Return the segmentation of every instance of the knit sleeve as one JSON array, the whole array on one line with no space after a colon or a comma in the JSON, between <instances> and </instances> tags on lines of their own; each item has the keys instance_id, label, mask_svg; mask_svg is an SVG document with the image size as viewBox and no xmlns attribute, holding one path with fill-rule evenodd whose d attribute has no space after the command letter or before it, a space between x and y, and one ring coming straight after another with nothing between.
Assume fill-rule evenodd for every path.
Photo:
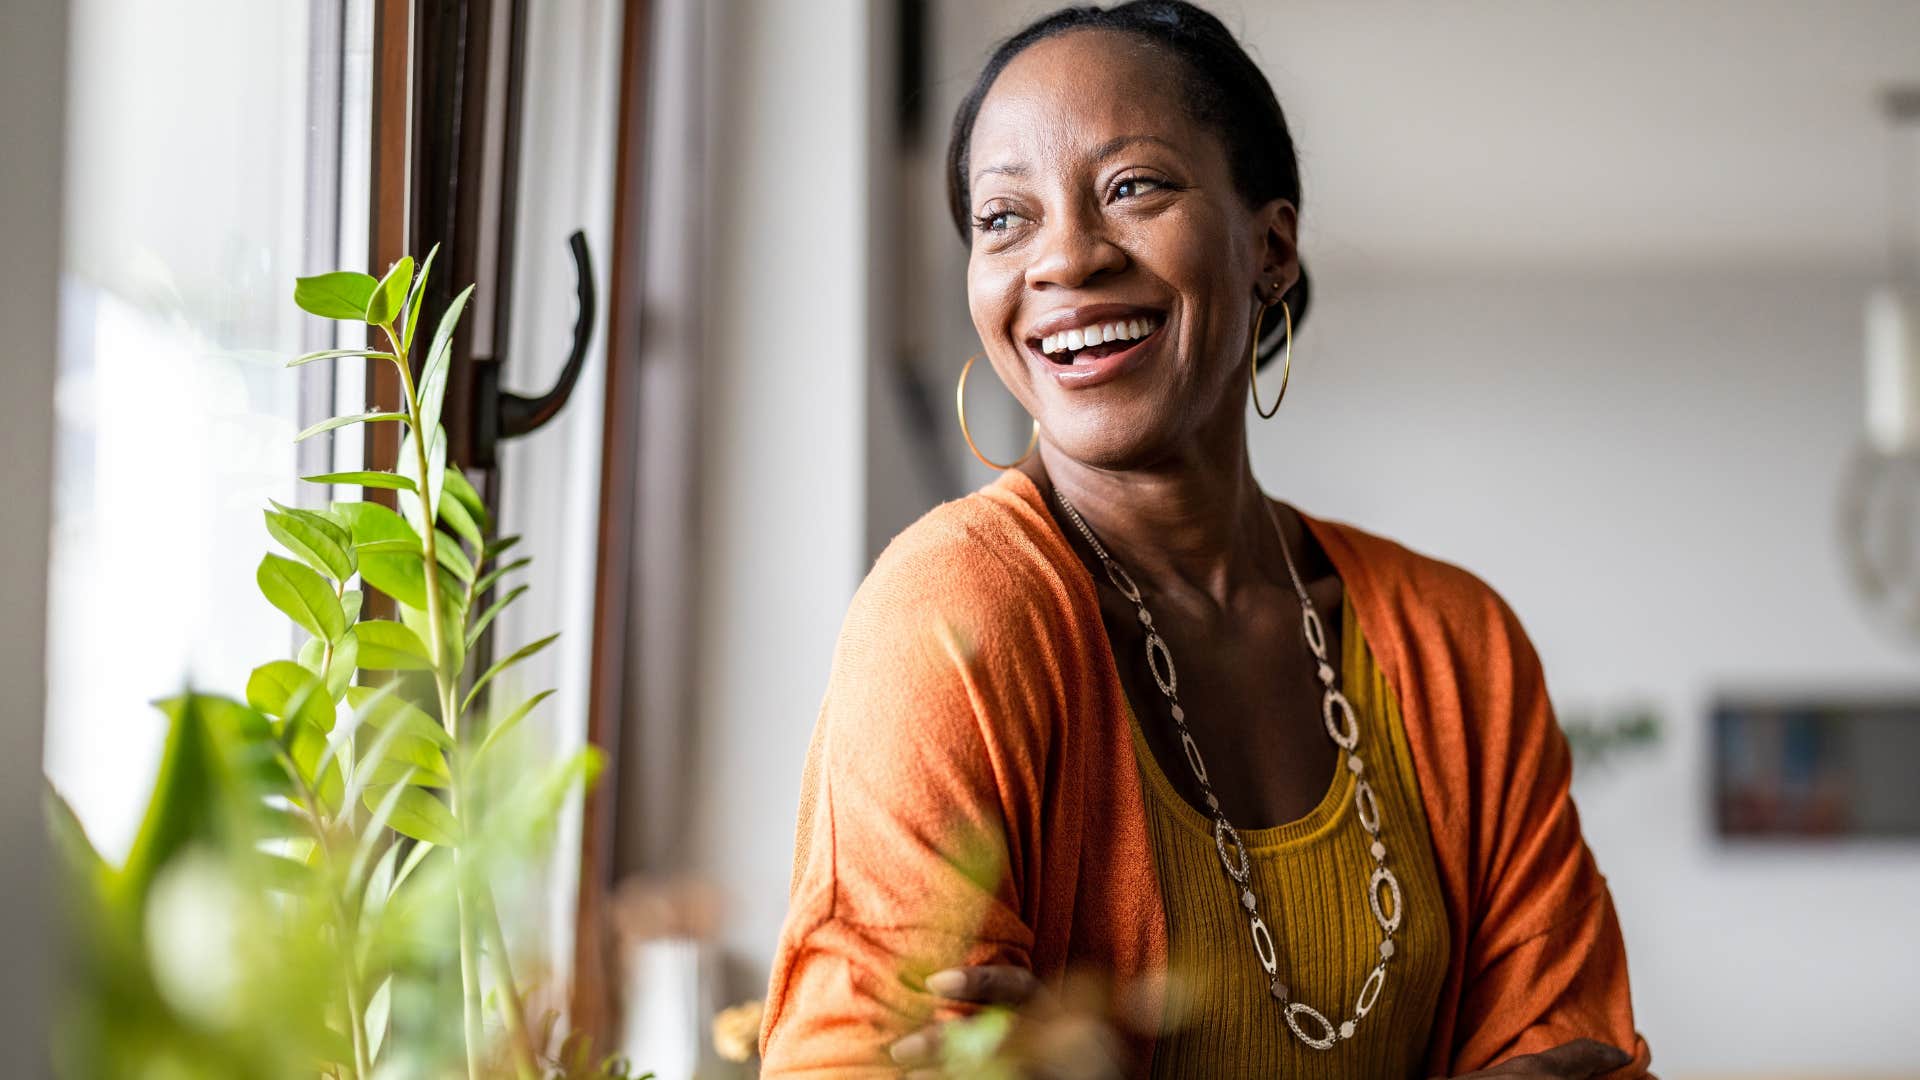
<instances>
[{"instance_id":1,"label":"knit sleeve","mask_svg":"<svg viewBox=\"0 0 1920 1080\"><path fill-rule=\"evenodd\" d=\"M1492 590L1475 580L1470 606L1480 657L1463 666L1466 736L1471 748L1473 826L1465 959L1452 1076L1581 1038L1592 1038L1624 1049L1634 1060L1611 1077L1645 1077L1651 1052L1634 1026L1624 942L1610 893L1584 839L1570 791L1572 764L1567 741L1555 718L1538 656L1513 612Z\"/></svg>"},{"instance_id":2,"label":"knit sleeve","mask_svg":"<svg viewBox=\"0 0 1920 1080\"><path fill-rule=\"evenodd\" d=\"M857 595L846 620L806 766L790 911L777 949L762 1034L763 1076L886 1075L886 1046L933 1017L936 1003L920 986L925 973L959 964L1030 964L1034 936L1024 916L1028 844L1006 824L1038 820L1038 723L1052 712L1045 671L1045 615L991 557L972 552L964 536L923 532L889 549Z\"/></svg>"}]
</instances>

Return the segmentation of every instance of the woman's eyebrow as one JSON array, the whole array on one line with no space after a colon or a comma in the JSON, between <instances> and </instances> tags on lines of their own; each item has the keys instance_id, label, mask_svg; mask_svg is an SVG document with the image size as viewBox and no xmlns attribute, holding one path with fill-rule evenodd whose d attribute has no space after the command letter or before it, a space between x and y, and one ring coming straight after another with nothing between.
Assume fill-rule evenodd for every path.
<instances>
[{"instance_id":1,"label":"woman's eyebrow","mask_svg":"<svg viewBox=\"0 0 1920 1080\"><path fill-rule=\"evenodd\" d=\"M1108 158L1132 145L1143 143L1154 144L1176 153L1178 148L1166 139L1151 134L1128 134L1114 137L1094 147L1088 155L1088 160L1097 162ZM974 173L969 184L977 184L982 177L989 175L1003 175L1018 178L1028 176L1031 170L1025 163L1009 162L982 167Z\"/></svg>"},{"instance_id":2,"label":"woman's eyebrow","mask_svg":"<svg viewBox=\"0 0 1920 1080\"><path fill-rule=\"evenodd\" d=\"M1090 156L1091 160L1099 161L1109 157L1130 146L1139 143L1152 143L1170 151L1178 150L1171 143L1160 137L1148 134L1119 135L1096 146Z\"/></svg>"},{"instance_id":3,"label":"woman's eyebrow","mask_svg":"<svg viewBox=\"0 0 1920 1080\"><path fill-rule=\"evenodd\" d=\"M1029 174L1030 170L1025 164L1017 163L1004 163L984 167L975 172L969 184L977 184L982 177L992 174L1016 177L1023 177Z\"/></svg>"}]
</instances>

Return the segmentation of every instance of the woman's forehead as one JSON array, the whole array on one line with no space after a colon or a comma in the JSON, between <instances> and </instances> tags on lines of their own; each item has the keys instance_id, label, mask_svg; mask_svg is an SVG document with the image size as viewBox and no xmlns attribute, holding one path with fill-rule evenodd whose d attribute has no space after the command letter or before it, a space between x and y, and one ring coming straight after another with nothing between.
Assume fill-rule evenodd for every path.
<instances>
[{"instance_id":1,"label":"woman's forehead","mask_svg":"<svg viewBox=\"0 0 1920 1080\"><path fill-rule=\"evenodd\" d=\"M1081 160L1103 145L1126 136L1148 137L1179 149L1192 144L1192 124L1179 99L1181 81L1170 67L1178 62L1138 37L1109 31L1075 31L1040 41L1016 56L993 82L974 123L969 156L973 179L999 171L1031 170Z\"/></svg>"}]
</instances>

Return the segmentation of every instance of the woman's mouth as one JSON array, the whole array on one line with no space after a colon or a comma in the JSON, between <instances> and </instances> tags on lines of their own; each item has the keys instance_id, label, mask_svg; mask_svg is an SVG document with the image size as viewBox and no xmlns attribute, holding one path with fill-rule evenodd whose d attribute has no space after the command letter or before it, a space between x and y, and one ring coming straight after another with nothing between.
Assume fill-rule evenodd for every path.
<instances>
[{"instance_id":1,"label":"woman's mouth","mask_svg":"<svg viewBox=\"0 0 1920 1080\"><path fill-rule=\"evenodd\" d=\"M1103 383L1131 369L1133 362L1144 353L1144 346L1155 337L1164 324L1164 315L1143 312L1107 319L1090 319L1085 324L1064 329L1028 341L1029 348L1047 363L1046 370L1064 386L1079 388Z\"/></svg>"},{"instance_id":2,"label":"woman's mouth","mask_svg":"<svg viewBox=\"0 0 1920 1080\"><path fill-rule=\"evenodd\" d=\"M1147 315L1104 322L1097 322L1047 335L1040 339L1038 350L1053 363L1068 365L1084 360L1090 361L1104 358L1125 350L1148 337L1161 326L1160 316Z\"/></svg>"}]
</instances>

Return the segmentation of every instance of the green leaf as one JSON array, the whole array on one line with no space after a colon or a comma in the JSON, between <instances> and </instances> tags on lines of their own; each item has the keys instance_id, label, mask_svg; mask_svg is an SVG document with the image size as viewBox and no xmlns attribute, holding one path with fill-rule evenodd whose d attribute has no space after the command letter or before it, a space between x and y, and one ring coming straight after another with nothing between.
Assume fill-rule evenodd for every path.
<instances>
[{"instance_id":1,"label":"green leaf","mask_svg":"<svg viewBox=\"0 0 1920 1080\"><path fill-rule=\"evenodd\" d=\"M454 740L444 727L419 708L382 688L366 687L350 687L347 698L349 705L365 714L362 722L380 729L398 727L407 735L428 740L446 750L454 747Z\"/></svg>"},{"instance_id":2,"label":"green leaf","mask_svg":"<svg viewBox=\"0 0 1920 1080\"><path fill-rule=\"evenodd\" d=\"M404 605L423 610L426 604L425 583L421 540L410 525L394 511L374 502L337 503L334 510L347 518L356 550L362 580Z\"/></svg>"},{"instance_id":3,"label":"green leaf","mask_svg":"<svg viewBox=\"0 0 1920 1080\"><path fill-rule=\"evenodd\" d=\"M524 567L530 564L531 559L525 557L497 567L484 576L474 585L473 592L476 596L483 595L505 574Z\"/></svg>"},{"instance_id":4,"label":"green leaf","mask_svg":"<svg viewBox=\"0 0 1920 1080\"><path fill-rule=\"evenodd\" d=\"M402 862L395 876L389 896L398 891L418 866L424 862L428 855L438 849L434 843L422 841L417 843Z\"/></svg>"},{"instance_id":5,"label":"green leaf","mask_svg":"<svg viewBox=\"0 0 1920 1080\"><path fill-rule=\"evenodd\" d=\"M407 298L407 310L402 340L403 348L410 350L414 337L426 284L439 247L437 242L430 250L424 262Z\"/></svg>"},{"instance_id":6,"label":"green leaf","mask_svg":"<svg viewBox=\"0 0 1920 1080\"><path fill-rule=\"evenodd\" d=\"M370 412L366 413L337 416L317 423L305 429L295 437L295 442L301 442L317 434L358 423L377 422L404 421L406 417L404 413L392 412Z\"/></svg>"},{"instance_id":7,"label":"green leaf","mask_svg":"<svg viewBox=\"0 0 1920 1080\"><path fill-rule=\"evenodd\" d=\"M377 1062L386 1036L391 1009L392 977L388 976L368 999L364 1011L365 1036L367 1045L367 1058L369 1063ZM396 851L398 847L390 847L388 851Z\"/></svg>"},{"instance_id":8,"label":"green leaf","mask_svg":"<svg viewBox=\"0 0 1920 1080\"><path fill-rule=\"evenodd\" d=\"M270 499L269 503L278 512L300 520L324 533L339 546L350 551L353 542L350 527L330 513L287 506Z\"/></svg>"},{"instance_id":9,"label":"green leaf","mask_svg":"<svg viewBox=\"0 0 1920 1080\"><path fill-rule=\"evenodd\" d=\"M341 700L354 675L360 666L358 632L354 624L349 622L347 630L333 648L333 652L326 675L326 687L331 700L336 703Z\"/></svg>"},{"instance_id":10,"label":"green leaf","mask_svg":"<svg viewBox=\"0 0 1920 1080\"><path fill-rule=\"evenodd\" d=\"M463 584L472 583L476 571L465 553L461 548L458 540L444 531L436 530L436 557L440 564L453 573Z\"/></svg>"},{"instance_id":11,"label":"green leaf","mask_svg":"<svg viewBox=\"0 0 1920 1080\"><path fill-rule=\"evenodd\" d=\"M341 595L343 613L347 622L351 625L358 622L363 602L363 593L357 589L347 589Z\"/></svg>"},{"instance_id":12,"label":"green leaf","mask_svg":"<svg viewBox=\"0 0 1920 1080\"><path fill-rule=\"evenodd\" d=\"M323 318L358 321L362 320L377 283L371 275L350 271L338 271L310 277L296 278L294 301L303 310Z\"/></svg>"},{"instance_id":13,"label":"green leaf","mask_svg":"<svg viewBox=\"0 0 1920 1080\"><path fill-rule=\"evenodd\" d=\"M425 573L422 558L418 550L408 554L371 552L363 546L360 558L360 572L363 581L381 591L406 608L425 611L427 606Z\"/></svg>"},{"instance_id":14,"label":"green leaf","mask_svg":"<svg viewBox=\"0 0 1920 1080\"><path fill-rule=\"evenodd\" d=\"M425 522L432 523L438 521L438 509L443 500L442 495L446 473L447 437L444 427L436 425L432 429L433 434L428 443L427 469L428 487L426 498Z\"/></svg>"},{"instance_id":15,"label":"green leaf","mask_svg":"<svg viewBox=\"0 0 1920 1080\"><path fill-rule=\"evenodd\" d=\"M285 366L290 368L317 361L353 357L363 357L397 362L398 358L394 353L364 348L348 348L322 350L303 354L287 362Z\"/></svg>"},{"instance_id":16,"label":"green leaf","mask_svg":"<svg viewBox=\"0 0 1920 1080\"><path fill-rule=\"evenodd\" d=\"M246 688L246 700L253 708L286 721L306 723L322 733L331 731L334 721L333 704L318 676L294 661L275 660L254 669L249 677Z\"/></svg>"},{"instance_id":17,"label":"green leaf","mask_svg":"<svg viewBox=\"0 0 1920 1080\"><path fill-rule=\"evenodd\" d=\"M488 516L485 504L478 491L457 465L448 464L444 481L444 489L458 499L476 522L485 522Z\"/></svg>"},{"instance_id":18,"label":"green leaf","mask_svg":"<svg viewBox=\"0 0 1920 1080\"><path fill-rule=\"evenodd\" d=\"M407 783L419 786L445 788L451 783L450 770L440 748L430 741L405 734L396 736L388 746L384 758L370 765L364 783L369 786L383 786L400 783Z\"/></svg>"},{"instance_id":19,"label":"green leaf","mask_svg":"<svg viewBox=\"0 0 1920 1080\"><path fill-rule=\"evenodd\" d=\"M336 502L331 509L344 521L352 543L358 547L380 540L405 539L411 540L415 551L421 548L419 535L401 516L388 507L370 501Z\"/></svg>"},{"instance_id":20,"label":"green leaf","mask_svg":"<svg viewBox=\"0 0 1920 1080\"><path fill-rule=\"evenodd\" d=\"M410 785L398 785L400 792L388 822L389 827L406 836L439 846L457 847L458 823L446 805L425 789ZM375 810L391 792L392 786L367 787L362 796L362 803Z\"/></svg>"},{"instance_id":21,"label":"green leaf","mask_svg":"<svg viewBox=\"0 0 1920 1080\"><path fill-rule=\"evenodd\" d=\"M289 723L286 735L287 751L302 779L318 796L325 811L336 814L344 804L344 780L337 761L333 760L325 733L302 720Z\"/></svg>"},{"instance_id":22,"label":"green leaf","mask_svg":"<svg viewBox=\"0 0 1920 1080\"><path fill-rule=\"evenodd\" d=\"M513 711L494 723L487 733L479 748L473 756L476 761L483 757L491 746L500 740L526 717L537 705L557 691L550 689L536 694L516 707Z\"/></svg>"},{"instance_id":23,"label":"green leaf","mask_svg":"<svg viewBox=\"0 0 1920 1080\"><path fill-rule=\"evenodd\" d=\"M268 553L256 571L256 581L263 595L276 607L313 635L328 641L337 641L347 629L344 614L334 590L318 572L298 562Z\"/></svg>"},{"instance_id":24,"label":"green leaf","mask_svg":"<svg viewBox=\"0 0 1920 1080\"><path fill-rule=\"evenodd\" d=\"M309 482L329 484L349 484L372 488L412 491L416 490L413 481L404 476L393 473L374 471L347 472L320 474L301 478Z\"/></svg>"},{"instance_id":25,"label":"green leaf","mask_svg":"<svg viewBox=\"0 0 1920 1080\"><path fill-rule=\"evenodd\" d=\"M446 436L443 428L435 427L432 438L426 444L425 475L429 478L428 499L423 502L416 494L402 493L398 500L400 507L408 521L423 535L437 517L445 475ZM414 441L414 434L410 429L399 447L399 460L404 468L418 469L420 457Z\"/></svg>"},{"instance_id":26,"label":"green leaf","mask_svg":"<svg viewBox=\"0 0 1920 1080\"><path fill-rule=\"evenodd\" d=\"M522 538L519 534L497 537L489 541L484 551L485 558L490 560L496 558L519 543Z\"/></svg>"},{"instance_id":27,"label":"green leaf","mask_svg":"<svg viewBox=\"0 0 1920 1080\"><path fill-rule=\"evenodd\" d=\"M363 918L377 917L393 887L393 880L402 844L390 842L385 847L379 859L365 875L365 883L360 893ZM354 880L351 874L349 880Z\"/></svg>"},{"instance_id":28,"label":"green leaf","mask_svg":"<svg viewBox=\"0 0 1920 1080\"><path fill-rule=\"evenodd\" d=\"M462 708L463 713L470 709L474 700L483 688L496 676L513 665L540 652L560 636L556 633L524 646L510 655L496 662L490 667L476 680L463 701Z\"/></svg>"},{"instance_id":29,"label":"green leaf","mask_svg":"<svg viewBox=\"0 0 1920 1080\"><path fill-rule=\"evenodd\" d=\"M370 779L373 769L386 758L390 748L404 733L391 727L383 731L364 723L354 732L369 731L379 736L371 740L371 746L360 743L361 753L343 795L343 805L354 805ZM364 864L377 840L373 830L363 828L356 855L349 865L354 869ZM354 740L339 738L337 733L330 745L330 751L344 758L352 753ZM349 887L352 881L350 868Z\"/></svg>"},{"instance_id":30,"label":"green leaf","mask_svg":"<svg viewBox=\"0 0 1920 1080\"><path fill-rule=\"evenodd\" d=\"M308 520L283 512L263 511L268 532L286 548L315 570L338 582L344 582L354 573L355 565L350 553L339 541L333 531L321 527Z\"/></svg>"},{"instance_id":31,"label":"green leaf","mask_svg":"<svg viewBox=\"0 0 1920 1080\"><path fill-rule=\"evenodd\" d=\"M320 675L324 661L326 643L317 638L309 637L302 645L296 655L296 660L303 668L316 675Z\"/></svg>"},{"instance_id":32,"label":"green leaf","mask_svg":"<svg viewBox=\"0 0 1920 1080\"><path fill-rule=\"evenodd\" d=\"M467 504L456 498L445 499L440 501L440 519L463 540L474 546L474 552L484 552L486 548L486 536L480 532L480 525L467 510ZM458 475L449 469L447 477ZM449 496L454 493L449 490Z\"/></svg>"},{"instance_id":33,"label":"green leaf","mask_svg":"<svg viewBox=\"0 0 1920 1080\"><path fill-rule=\"evenodd\" d=\"M459 319L474 289L470 284L456 296L439 322L426 360L422 368L419 385L419 430L433 431L439 423L450 367L452 342Z\"/></svg>"},{"instance_id":34,"label":"green leaf","mask_svg":"<svg viewBox=\"0 0 1920 1080\"><path fill-rule=\"evenodd\" d=\"M431 670L434 662L429 649L414 632L398 622L383 620L369 620L358 624L356 634L359 640L358 666L367 670Z\"/></svg>"},{"instance_id":35,"label":"green leaf","mask_svg":"<svg viewBox=\"0 0 1920 1080\"><path fill-rule=\"evenodd\" d=\"M393 264L372 292L364 312L364 320L371 326L389 326L401 311L413 274L414 265L411 256L404 256Z\"/></svg>"},{"instance_id":36,"label":"green leaf","mask_svg":"<svg viewBox=\"0 0 1920 1080\"><path fill-rule=\"evenodd\" d=\"M528 585L523 584L516 587L490 605L468 630L466 640L467 647L470 651L487 627L499 613L529 589Z\"/></svg>"}]
</instances>

